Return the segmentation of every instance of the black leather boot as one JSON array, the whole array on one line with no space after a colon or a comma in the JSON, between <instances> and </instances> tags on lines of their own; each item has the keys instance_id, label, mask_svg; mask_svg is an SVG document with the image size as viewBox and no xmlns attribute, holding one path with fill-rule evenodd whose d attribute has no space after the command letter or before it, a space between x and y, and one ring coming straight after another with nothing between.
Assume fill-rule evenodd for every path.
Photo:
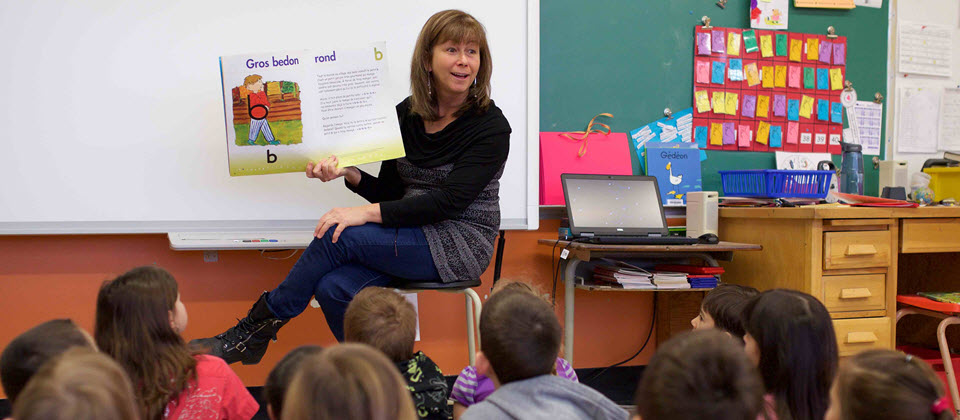
<instances>
[{"instance_id":1,"label":"black leather boot","mask_svg":"<svg viewBox=\"0 0 960 420\"><path fill-rule=\"evenodd\" d=\"M210 354L221 358L230 364L240 361L243 365L256 364L262 359L271 340L276 341L278 330L290 320L288 319L279 319L271 312L266 303L267 292L264 292L250 310L245 318L239 320L238 324L224 332L211 338L197 339L191 341L190 345L208 350Z\"/></svg>"}]
</instances>

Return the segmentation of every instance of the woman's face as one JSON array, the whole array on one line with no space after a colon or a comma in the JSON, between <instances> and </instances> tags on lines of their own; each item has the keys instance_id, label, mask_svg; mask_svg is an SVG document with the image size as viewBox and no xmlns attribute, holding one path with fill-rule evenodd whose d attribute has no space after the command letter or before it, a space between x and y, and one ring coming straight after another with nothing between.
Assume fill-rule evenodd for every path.
<instances>
[{"instance_id":1,"label":"woman's face","mask_svg":"<svg viewBox=\"0 0 960 420\"><path fill-rule=\"evenodd\" d=\"M432 53L433 57L428 69L431 73L434 87L440 99L461 96L465 98L477 75L480 65L480 54L478 42L462 42L446 41L446 42L435 45Z\"/></svg>"},{"instance_id":2,"label":"woman's face","mask_svg":"<svg viewBox=\"0 0 960 420\"><path fill-rule=\"evenodd\" d=\"M758 345L754 338L748 333L743 336L745 344L745 351L749 359L753 362L754 366L759 366L760 357L760 353Z\"/></svg>"}]
</instances>

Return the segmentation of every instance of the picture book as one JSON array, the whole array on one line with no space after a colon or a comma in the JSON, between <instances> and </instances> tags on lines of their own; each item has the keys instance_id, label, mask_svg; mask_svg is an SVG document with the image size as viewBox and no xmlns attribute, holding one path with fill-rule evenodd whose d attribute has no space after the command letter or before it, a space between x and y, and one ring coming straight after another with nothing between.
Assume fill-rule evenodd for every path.
<instances>
[{"instance_id":1,"label":"picture book","mask_svg":"<svg viewBox=\"0 0 960 420\"><path fill-rule=\"evenodd\" d=\"M267 174L304 171L308 162L316 162L336 154L340 168L405 156L394 104L388 96L385 42L379 42L366 47L292 51L224 56L220 58L230 176Z\"/></svg>"},{"instance_id":2,"label":"picture book","mask_svg":"<svg viewBox=\"0 0 960 420\"><path fill-rule=\"evenodd\" d=\"M701 169L699 155L699 150L695 147L686 146L682 143L663 143L647 142L646 147L646 163L647 175L656 177L660 192L661 200L664 205L686 205L686 194L691 191L702 191Z\"/></svg>"}]
</instances>

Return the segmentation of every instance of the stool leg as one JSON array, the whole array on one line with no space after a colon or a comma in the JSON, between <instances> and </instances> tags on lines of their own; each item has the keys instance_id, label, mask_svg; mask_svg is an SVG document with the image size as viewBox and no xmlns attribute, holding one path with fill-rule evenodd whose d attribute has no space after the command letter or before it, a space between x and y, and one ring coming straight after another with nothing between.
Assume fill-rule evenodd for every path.
<instances>
[{"instance_id":1,"label":"stool leg","mask_svg":"<svg viewBox=\"0 0 960 420\"><path fill-rule=\"evenodd\" d=\"M466 310L466 317L468 340L468 359L471 366L475 366L475 359L476 349L474 328L475 326L473 319L474 314L473 307L473 303L470 297L467 293L464 293Z\"/></svg>"},{"instance_id":2,"label":"stool leg","mask_svg":"<svg viewBox=\"0 0 960 420\"><path fill-rule=\"evenodd\" d=\"M960 394L957 387L956 378L945 333L947 327L956 324L960 324L960 318L956 317L949 317L942 320L938 326L937 335L940 350L947 378L948 386L953 403L955 414L960 413L957 409L960 408Z\"/></svg>"},{"instance_id":3,"label":"stool leg","mask_svg":"<svg viewBox=\"0 0 960 420\"><path fill-rule=\"evenodd\" d=\"M895 324L903 317L907 315L919 314L921 313L917 311L909 308L902 308L896 312L896 315Z\"/></svg>"}]
</instances>

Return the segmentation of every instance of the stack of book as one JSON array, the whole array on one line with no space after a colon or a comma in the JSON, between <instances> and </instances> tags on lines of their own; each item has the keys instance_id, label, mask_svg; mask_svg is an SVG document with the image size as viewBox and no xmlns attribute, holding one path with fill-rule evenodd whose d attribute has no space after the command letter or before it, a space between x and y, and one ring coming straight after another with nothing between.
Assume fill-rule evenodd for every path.
<instances>
[{"instance_id":1,"label":"stack of book","mask_svg":"<svg viewBox=\"0 0 960 420\"><path fill-rule=\"evenodd\" d=\"M715 288L719 282L719 277L725 270L721 267L699 266L692 265L672 264L662 264L655 267L656 270L671 271L687 273L688 280L692 288L702 289L709 288Z\"/></svg>"},{"instance_id":2,"label":"stack of book","mask_svg":"<svg viewBox=\"0 0 960 420\"><path fill-rule=\"evenodd\" d=\"M627 289L655 289L656 287L651 281L651 274L645 270L622 262L617 262L614 264L599 264L594 267L593 272L593 279L598 282L620 287Z\"/></svg>"},{"instance_id":3,"label":"stack of book","mask_svg":"<svg viewBox=\"0 0 960 420\"><path fill-rule=\"evenodd\" d=\"M655 271L653 274L653 282L656 286L657 289L688 289L692 287L688 281L686 273L662 271Z\"/></svg>"}]
</instances>

